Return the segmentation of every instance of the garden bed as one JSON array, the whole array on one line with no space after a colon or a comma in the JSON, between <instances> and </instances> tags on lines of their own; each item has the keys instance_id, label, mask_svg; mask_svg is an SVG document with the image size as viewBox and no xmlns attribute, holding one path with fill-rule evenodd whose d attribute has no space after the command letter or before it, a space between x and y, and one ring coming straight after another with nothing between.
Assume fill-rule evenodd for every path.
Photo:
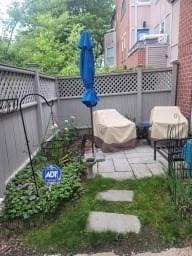
<instances>
[{"instance_id":1,"label":"garden bed","mask_svg":"<svg viewBox=\"0 0 192 256\"><path fill-rule=\"evenodd\" d=\"M20 238L25 244L25 248L33 247L31 250L35 249L40 254L34 254L37 255L60 253L63 255L79 253L101 252L114 250L118 255L131 255L132 252L157 251L173 246L186 246L190 241L190 237L192 234L192 221L186 221L176 213L174 205L171 200L167 186L166 179L162 178L153 178L141 180L132 180L120 182L108 179L103 179L99 177L84 184L85 193L81 199L75 202L65 204L57 217L47 221L45 225L25 232ZM142 225L142 229L140 234L135 234L119 235L111 232L101 233L88 232L86 229L87 219L90 211L97 211L114 212L137 215L141 221ZM135 191L135 199L133 204L104 202L96 200L96 196L98 192L103 191L108 189L129 189Z\"/></svg>"}]
</instances>

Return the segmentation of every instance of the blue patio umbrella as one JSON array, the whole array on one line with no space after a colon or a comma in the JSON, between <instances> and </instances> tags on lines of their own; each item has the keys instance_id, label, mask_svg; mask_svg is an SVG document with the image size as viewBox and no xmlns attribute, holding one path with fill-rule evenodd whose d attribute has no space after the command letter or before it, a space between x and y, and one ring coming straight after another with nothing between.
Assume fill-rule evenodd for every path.
<instances>
[{"instance_id":1,"label":"blue patio umbrella","mask_svg":"<svg viewBox=\"0 0 192 256\"><path fill-rule=\"evenodd\" d=\"M94 154L94 142L93 121L93 113L92 108L98 104L99 99L95 91L94 86L95 66L93 50L94 45L93 44L90 33L86 31L81 32L78 48L82 51L80 51L80 74L85 88L85 92L83 94L81 98L82 103L86 105L86 106L90 108L91 115L92 133L92 151Z\"/></svg>"}]
</instances>

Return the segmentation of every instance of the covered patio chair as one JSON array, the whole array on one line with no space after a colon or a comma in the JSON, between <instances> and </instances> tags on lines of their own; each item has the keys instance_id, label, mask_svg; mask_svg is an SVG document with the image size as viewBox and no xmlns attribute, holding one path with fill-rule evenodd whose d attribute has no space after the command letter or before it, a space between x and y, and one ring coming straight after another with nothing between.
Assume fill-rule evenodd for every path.
<instances>
[{"instance_id":1,"label":"covered patio chair","mask_svg":"<svg viewBox=\"0 0 192 256\"><path fill-rule=\"evenodd\" d=\"M154 107L151 112L150 122L152 127L149 129L150 133L149 137L154 148L154 160L156 160L157 152L167 160L169 166L174 157L174 161L183 161L182 152L183 147L188 139L188 133L189 127L188 122L177 106L164 106L162 107Z\"/></svg>"},{"instance_id":2,"label":"covered patio chair","mask_svg":"<svg viewBox=\"0 0 192 256\"><path fill-rule=\"evenodd\" d=\"M188 130L189 128L187 119L184 116L181 112L178 106L157 106L152 109L150 119L151 128L149 130L149 135L151 140L153 141L155 140L168 139L170 135L175 138L186 138L188 135ZM171 132L171 128L175 128L176 127L174 134L168 134Z\"/></svg>"},{"instance_id":3,"label":"covered patio chair","mask_svg":"<svg viewBox=\"0 0 192 256\"><path fill-rule=\"evenodd\" d=\"M100 110L94 111L93 116L94 122L94 128L95 144L96 146L101 148L103 152L112 152L130 148L134 147L136 144L136 128L135 123L134 123L123 116L116 110L114 109L103 109L105 110Z\"/></svg>"}]
</instances>

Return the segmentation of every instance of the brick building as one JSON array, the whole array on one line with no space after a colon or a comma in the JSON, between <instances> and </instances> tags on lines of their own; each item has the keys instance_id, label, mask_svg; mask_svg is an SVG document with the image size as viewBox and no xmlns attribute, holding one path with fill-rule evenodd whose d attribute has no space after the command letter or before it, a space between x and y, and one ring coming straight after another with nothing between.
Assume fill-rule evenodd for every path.
<instances>
[{"instance_id":1,"label":"brick building","mask_svg":"<svg viewBox=\"0 0 192 256\"><path fill-rule=\"evenodd\" d=\"M192 120L191 116L192 112L192 1L190 0L183 0L181 1L180 12L180 16L179 39L179 70L177 90L177 105L179 105L180 106L182 111L186 116Z\"/></svg>"},{"instance_id":2,"label":"brick building","mask_svg":"<svg viewBox=\"0 0 192 256\"><path fill-rule=\"evenodd\" d=\"M179 20L180 0L171 1L165 0L115 0L115 17L114 28L116 35L116 65L129 68L133 68L139 65L144 65L158 68L170 66L173 61L177 60L178 56L178 42Z\"/></svg>"}]
</instances>

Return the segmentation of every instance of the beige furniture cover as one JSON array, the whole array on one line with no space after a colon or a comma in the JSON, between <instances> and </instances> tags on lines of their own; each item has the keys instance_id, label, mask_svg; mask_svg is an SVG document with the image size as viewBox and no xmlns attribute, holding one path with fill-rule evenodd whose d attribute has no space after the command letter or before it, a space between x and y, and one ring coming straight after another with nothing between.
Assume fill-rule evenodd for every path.
<instances>
[{"instance_id":1,"label":"beige furniture cover","mask_svg":"<svg viewBox=\"0 0 192 256\"><path fill-rule=\"evenodd\" d=\"M188 136L188 122L187 120L183 115L180 110L179 107L175 106L157 106L152 109L150 119L150 123L152 126L150 129L151 135L150 135L152 140L166 139L168 138L168 134L170 130L170 127L176 127L173 131L171 136L174 137L184 138Z\"/></svg>"},{"instance_id":2,"label":"beige furniture cover","mask_svg":"<svg viewBox=\"0 0 192 256\"><path fill-rule=\"evenodd\" d=\"M127 148L135 146L136 140L136 128L134 123L123 116L117 111L114 109L107 109L103 110L98 110L93 113L94 127L95 144L99 147L105 152L110 152L117 151L123 148Z\"/></svg>"}]
</instances>

